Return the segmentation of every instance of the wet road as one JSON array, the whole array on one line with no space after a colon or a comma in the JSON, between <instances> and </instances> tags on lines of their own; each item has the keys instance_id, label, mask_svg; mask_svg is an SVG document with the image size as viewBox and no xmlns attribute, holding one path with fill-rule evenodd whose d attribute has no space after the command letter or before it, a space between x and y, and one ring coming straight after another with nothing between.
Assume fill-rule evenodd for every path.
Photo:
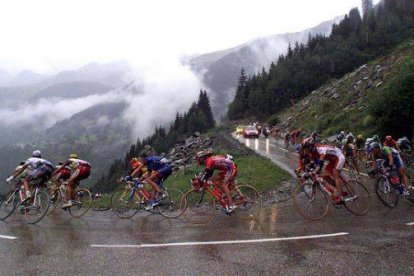
<instances>
[{"instance_id":1,"label":"wet road","mask_svg":"<svg viewBox=\"0 0 414 276\"><path fill-rule=\"evenodd\" d=\"M386 208L373 196L370 212L365 217L355 217L344 209L332 209L322 221L306 222L294 212L290 202L264 206L263 214L255 221L244 221L235 216L228 216L218 210L215 219L208 224L197 226L191 225L180 219L166 219L161 216L143 212L129 220L120 220L111 212L90 212L81 219L74 219L64 212L57 212L34 226L26 225L19 214L15 214L5 222L0 222L0 275L79 275L196 274L232 274L243 275L276 274L303 275L308 274L333 275L414 275L414 242L413 238L414 222L413 205L407 201L401 200L397 208L391 210ZM286 158L290 160L289 153L286 153Z\"/></svg>"}]
</instances>

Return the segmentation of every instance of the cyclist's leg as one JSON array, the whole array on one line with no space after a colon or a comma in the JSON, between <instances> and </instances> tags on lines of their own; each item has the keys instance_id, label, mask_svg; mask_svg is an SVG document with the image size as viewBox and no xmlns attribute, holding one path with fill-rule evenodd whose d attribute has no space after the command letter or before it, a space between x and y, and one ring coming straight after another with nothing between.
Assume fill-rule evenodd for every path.
<instances>
[{"instance_id":1,"label":"cyclist's leg","mask_svg":"<svg viewBox=\"0 0 414 276\"><path fill-rule=\"evenodd\" d=\"M157 183L156 182L159 178L160 176L158 172L157 171L153 171L149 176L150 177L146 178L146 182L151 186L156 193L160 193L162 192Z\"/></svg>"}]
</instances>

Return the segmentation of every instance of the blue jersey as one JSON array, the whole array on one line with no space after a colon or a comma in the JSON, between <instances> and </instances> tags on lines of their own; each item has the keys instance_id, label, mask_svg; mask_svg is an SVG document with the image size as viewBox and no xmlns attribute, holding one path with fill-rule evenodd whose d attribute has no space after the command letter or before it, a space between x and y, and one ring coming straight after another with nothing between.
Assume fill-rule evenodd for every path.
<instances>
[{"instance_id":1,"label":"blue jersey","mask_svg":"<svg viewBox=\"0 0 414 276\"><path fill-rule=\"evenodd\" d=\"M164 168L169 165L161 161L162 158L156 156L153 156L145 158L145 162L149 171L158 171L163 168Z\"/></svg>"}]
</instances>

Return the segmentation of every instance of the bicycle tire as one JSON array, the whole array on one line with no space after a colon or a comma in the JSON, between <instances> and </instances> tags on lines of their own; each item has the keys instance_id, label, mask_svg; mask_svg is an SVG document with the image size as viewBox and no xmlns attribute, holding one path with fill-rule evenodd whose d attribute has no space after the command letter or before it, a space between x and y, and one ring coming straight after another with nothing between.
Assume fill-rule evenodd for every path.
<instances>
[{"instance_id":1,"label":"bicycle tire","mask_svg":"<svg viewBox=\"0 0 414 276\"><path fill-rule=\"evenodd\" d=\"M19 199L18 192L13 190L14 191L10 191L5 195L1 197L0 206L0 220L4 220L6 219L13 213L17 206L19 202ZM10 200L12 200L12 202L7 202ZM8 207L10 208L6 209L4 209ZM2 211L5 210L5 212Z\"/></svg>"},{"instance_id":2,"label":"bicycle tire","mask_svg":"<svg viewBox=\"0 0 414 276\"><path fill-rule=\"evenodd\" d=\"M89 190L85 188L82 188L75 191L75 195L74 200L75 200L75 204L69 208L69 212L73 218L79 218L86 214L89 210L91 206L92 202L92 196Z\"/></svg>"},{"instance_id":3,"label":"bicycle tire","mask_svg":"<svg viewBox=\"0 0 414 276\"><path fill-rule=\"evenodd\" d=\"M182 215L183 211L181 208L180 204L184 194L181 190L173 188L172 188L165 191L167 193L167 197L160 201L159 205L157 207L158 210L161 215L167 218L176 218Z\"/></svg>"},{"instance_id":4,"label":"bicycle tire","mask_svg":"<svg viewBox=\"0 0 414 276\"><path fill-rule=\"evenodd\" d=\"M40 190L33 197L36 201L35 200L35 204L31 205L25 207L24 210L25 219L28 224L35 224L42 220L47 213L49 208L50 199L49 194L44 191ZM31 202L33 200L27 199Z\"/></svg>"},{"instance_id":5,"label":"bicycle tire","mask_svg":"<svg viewBox=\"0 0 414 276\"><path fill-rule=\"evenodd\" d=\"M243 219L254 219L260 217L262 205L262 199L259 193L255 188L250 185L242 184L244 185L238 185L233 189L232 194L232 198L234 202L238 207L233 213L237 216ZM242 196L238 194L237 189L238 189Z\"/></svg>"},{"instance_id":6,"label":"bicycle tire","mask_svg":"<svg viewBox=\"0 0 414 276\"><path fill-rule=\"evenodd\" d=\"M118 185L112 193L109 201L110 203L110 208L114 209L113 208L113 199L116 193L119 193L117 192L128 190L127 186L129 185L120 185L119 187Z\"/></svg>"},{"instance_id":7,"label":"bicycle tire","mask_svg":"<svg viewBox=\"0 0 414 276\"><path fill-rule=\"evenodd\" d=\"M119 218L123 219L127 219L132 217L136 214L137 214L140 209L141 203L141 198L135 192L132 199L129 199L132 191L123 189L114 193L113 198L112 209Z\"/></svg>"},{"instance_id":8,"label":"bicycle tire","mask_svg":"<svg viewBox=\"0 0 414 276\"><path fill-rule=\"evenodd\" d=\"M393 185L389 183L387 184L388 181L385 176L383 176L379 178L378 179L375 186L375 191L378 198L384 205L390 208L393 208L397 206L399 198ZM394 198L394 200L392 200L392 195ZM389 189L389 191L385 190Z\"/></svg>"},{"instance_id":9,"label":"bicycle tire","mask_svg":"<svg viewBox=\"0 0 414 276\"><path fill-rule=\"evenodd\" d=\"M210 194L205 191L200 191L192 189L185 194L182 199L180 204L182 211L184 219L188 222L195 224L202 224L211 221L215 214L215 203L213 198Z\"/></svg>"},{"instance_id":10,"label":"bicycle tire","mask_svg":"<svg viewBox=\"0 0 414 276\"><path fill-rule=\"evenodd\" d=\"M49 209L49 211L48 215L53 214L62 204L62 197L59 186L56 188L49 190L49 195L51 203ZM56 192L55 199L53 199L53 194L55 194Z\"/></svg>"},{"instance_id":11,"label":"bicycle tire","mask_svg":"<svg viewBox=\"0 0 414 276\"><path fill-rule=\"evenodd\" d=\"M357 198L352 200L348 200L345 196L344 202L345 208L350 212L355 215L360 216L365 215L369 211L370 205L370 193L368 190L360 181L350 180L344 183L344 189L348 194L352 196L356 194Z\"/></svg>"},{"instance_id":12,"label":"bicycle tire","mask_svg":"<svg viewBox=\"0 0 414 276\"><path fill-rule=\"evenodd\" d=\"M306 220L318 220L324 218L328 212L330 200L327 195L319 186L312 183L304 182L296 187L293 193L293 197L292 197L294 209ZM310 210L309 206L312 204L317 211L315 215L313 212L306 212Z\"/></svg>"}]
</instances>

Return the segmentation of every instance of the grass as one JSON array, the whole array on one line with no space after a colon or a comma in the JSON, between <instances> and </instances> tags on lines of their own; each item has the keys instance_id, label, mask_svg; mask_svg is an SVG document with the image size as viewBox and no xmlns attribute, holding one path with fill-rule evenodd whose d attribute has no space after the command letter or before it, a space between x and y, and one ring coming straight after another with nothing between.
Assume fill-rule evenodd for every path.
<instances>
[{"instance_id":1,"label":"grass","mask_svg":"<svg viewBox=\"0 0 414 276\"><path fill-rule=\"evenodd\" d=\"M237 179L239 184L250 184L260 191L277 187L284 181L291 179L290 175L278 167L268 159L254 155L242 155L238 156L234 156L234 160L238 168L238 174ZM194 165L184 171L179 172L168 179L165 183L167 187L172 187L186 191L190 189L190 180L193 176L205 170L202 166Z\"/></svg>"}]
</instances>

